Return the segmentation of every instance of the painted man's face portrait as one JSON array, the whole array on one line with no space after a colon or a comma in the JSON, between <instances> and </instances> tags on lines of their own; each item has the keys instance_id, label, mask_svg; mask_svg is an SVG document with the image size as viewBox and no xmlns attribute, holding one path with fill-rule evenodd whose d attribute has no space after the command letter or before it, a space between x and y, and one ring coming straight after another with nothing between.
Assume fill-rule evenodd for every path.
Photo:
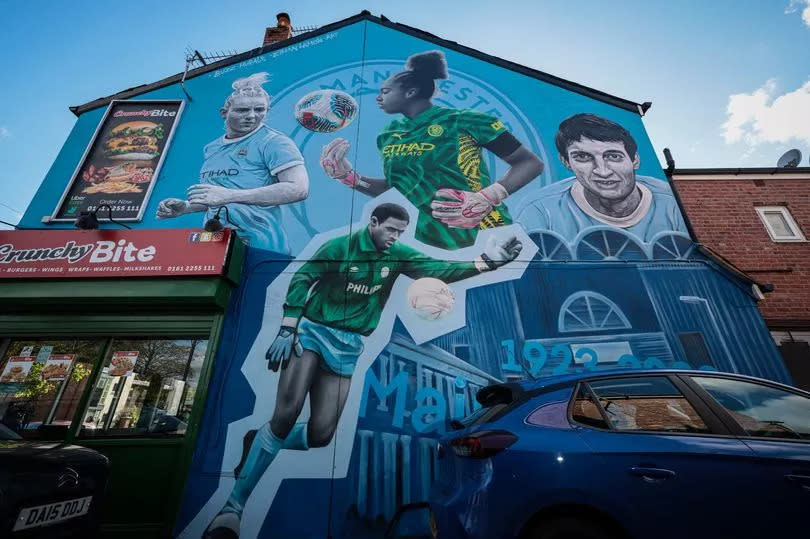
<instances>
[{"instance_id":1,"label":"painted man's face portrait","mask_svg":"<svg viewBox=\"0 0 810 539\"><path fill-rule=\"evenodd\" d=\"M376 248L380 251L384 251L391 247L399 238L406 229L408 225L408 221L400 219L394 217L390 217L381 222L373 215L370 221L369 230L372 240Z\"/></svg>"},{"instance_id":2,"label":"painted man's face portrait","mask_svg":"<svg viewBox=\"0 0 810 539\"><path fill-rule=\"evenodd\" d=\"M639 167L639 158L637 153L633 156L629 156L622 142L618 141L598 141L585 138L570 144L567 149L567 155L561 157L564 164L575 174L576 178L588 192L600 198L614 201L626 199L633 191L635 187L635 172Z\"/></svg>"},{"instance_id":3,"label":"painted man's face portrait","mask_svg":"<svg viewBox=\"0 0 810 539\"><path fill-rule=\"evenodd\" d=\"M226 134L230 138L234 138L246 135L258 127L264 120L268 110L268 104L266 98L259 96L246 96L240 95L233 98L228 109L222 109L221 114L225 121Z\"/></svg>"}]
</instances>

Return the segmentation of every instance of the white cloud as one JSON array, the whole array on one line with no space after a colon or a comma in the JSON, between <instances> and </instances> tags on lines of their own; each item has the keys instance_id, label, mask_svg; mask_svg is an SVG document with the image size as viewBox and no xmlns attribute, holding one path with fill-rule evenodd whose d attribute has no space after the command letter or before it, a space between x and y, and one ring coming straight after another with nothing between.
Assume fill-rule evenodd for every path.
<instances>
[{"instance_id":1,"label":"white cloud","mask_svg":"<svg viewBox=\"0 0 810 539\"><path fill-rule=\"evenodd\" d=\"M4 126L0 126L0 137L9 137L11 136L11 132L5 127Z\"/></svg>"},{"instance_id":2,"label":"white cloud","mask_svg":"<svg viewBox=\"0 0 810 539\"><path fill-rule=\"evenodd\" d=\"M801 16L803 21L806 26L810 27L810 0L791 0L788 6L785 10L785 14L791 14L801 10Z\"/></svg>"},{"instance_id":3,"label":"white cloud","mask_svg":"<svg viewBox=\"0 0 810 539\"><path fill-rule=\"evenodd\" d=\"M810 144L810 89L810 80L797 89L777 96L776 80L770 79L760 88L749 94L742 93L729 96L727 111L727 120L722 126L722 133L726 144L743 142L751 148L763 143L785 143L793 139Z\"/></svg>"}]
</instances>

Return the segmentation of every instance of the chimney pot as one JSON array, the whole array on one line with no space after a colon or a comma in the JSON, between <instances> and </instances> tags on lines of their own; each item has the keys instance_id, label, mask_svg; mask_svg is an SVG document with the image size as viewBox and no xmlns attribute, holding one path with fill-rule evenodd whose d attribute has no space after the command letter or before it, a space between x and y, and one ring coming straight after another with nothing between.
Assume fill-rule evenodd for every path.
<instances>
[{"instance_id":1,"label":"chimney pot","mask_svg":"<svg viewBox=\"0 0 810 539\"><path fill-rule=\"evenodd\" d=\"M286 12L281 12L276 15L277 19L277 26L266 27L263 43L263 46L267 46L290 38L292 35L292 30L291 21L289 16Z\"/></svg>"}]
</instances>

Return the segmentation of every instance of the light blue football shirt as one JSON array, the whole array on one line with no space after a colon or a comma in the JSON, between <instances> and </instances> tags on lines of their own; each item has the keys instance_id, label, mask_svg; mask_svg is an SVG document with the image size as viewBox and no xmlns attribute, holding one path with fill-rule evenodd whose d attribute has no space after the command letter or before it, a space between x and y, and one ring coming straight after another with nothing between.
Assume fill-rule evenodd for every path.
<instances>
[{"instance_id":1,"label":"light blue football shirt","mask_svg":"<svg viewBox=\"0 0 810 539\"><path fill-rule=\"evenodd\" d=\"M262 124L258 129L243 137L229 140L223 136L206 145L204 149L204 162L200 172L200 183L216 185L231 189L252 189L278 183L277 174L292 166L304 164L304 159L294 142L284 134ZM237 233L252 246L290 255L290 249L283 223L281 209L276 206L263 206L237 203L227 204L230 220L243 229ZM212 218L218 208L212 207L206 212L205 220ZM219 214L224 226L228 226L224 211Z\"/></svg>"},{"instance_id":2,"label":"light blue football shirt","mask_svg":"<svg viewBox=\"0 0 810 539\"><path fill-rule=\"evenodd\" d=\"M643 242L649 242L652 237L663 231L687 232L683 218L671 188L667 182L647 176L636 175L636 184L646 188L651 197L645 204L646 212L624 225L599 219L583 210L574 197L572 190L577 181L575 177L568 178L549 185L539 191L536 198L521 210L516 220L529 232L541 230L550 230L558 233L571 242L582 230L594 226L607 225L614 226L634 235Z\"/></svg>"}]
</instances>

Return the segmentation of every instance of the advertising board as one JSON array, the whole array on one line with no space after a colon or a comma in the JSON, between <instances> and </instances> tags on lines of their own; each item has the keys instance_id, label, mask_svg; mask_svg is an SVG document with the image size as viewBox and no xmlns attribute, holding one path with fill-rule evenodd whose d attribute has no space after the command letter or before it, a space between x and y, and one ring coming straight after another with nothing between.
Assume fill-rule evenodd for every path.
<instances>
[{"instance_id":1,"label":"advertising board","mask_svg":"<svg viewBox=\"0 0 810 539\"><path fill-rule=\"evenodd\" d=\"M50 356L45 362L42 372L42 379L49 382L64 381L70 372L71 367L75 358L75 354L55 354Z\"/></svg>"},{"instance_id":2,"label":"advertising board","mask_svg":"<svg viewBox=\"0 0 810 539\"><path fill-rule=\"evenodd\" d=\"M115 351L111 357L110 366L107 374L114 377L123 376L129 376L133 371L139 355L139 351Z\"/></svg>"},{"instance_id":3,"label":"advertising board","mask_svg":"<svg viewBox=\"0 0 810 539\"><path fill-rule=\"evenodd\" d=\"M154 182L159 173L184 105L183 101L112 101L109 106L58 204L51 217L53 221L74 221L82 211L95 211L107 207L113 219L121 221L136 221L141 219L146 208Z\"/></svg>"}]
</instances>

